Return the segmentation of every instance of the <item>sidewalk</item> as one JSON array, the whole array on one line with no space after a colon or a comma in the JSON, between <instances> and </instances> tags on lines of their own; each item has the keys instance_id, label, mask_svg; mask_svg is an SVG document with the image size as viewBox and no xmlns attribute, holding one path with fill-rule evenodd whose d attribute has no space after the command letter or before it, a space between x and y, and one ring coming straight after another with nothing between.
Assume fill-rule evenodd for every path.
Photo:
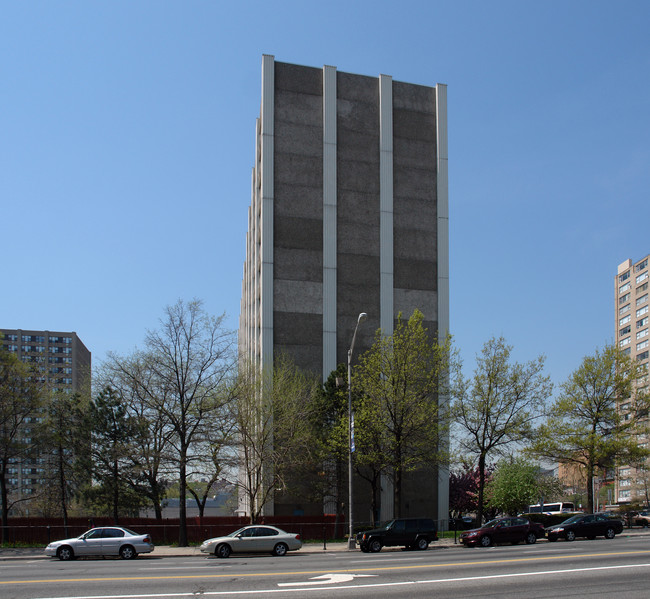
<instances>
[{"instance_id":1,"label":"sidewalk","mask_svg":"<svg viewBox=\"0 0 650 599\"><path fill-rule=\"evenodd\" d=\"M157 557L177 557L208 556L204 553L201 553L198 546L185 547L169 546L156 546L154 552L150 554L143 554L143 559L148 556ZM7 560L20 559L51 559L44 555L44 548L0 548L0 562ZM343 542L310 542L303 545L298 553L310 553L343 552L348 551L347 543ZM462 548L459 542L455 544L453 538L443 538L430 544L429 550ZM636 528L634 529L624 529L618 537L650 537L650 528ZM402 551L401 547L385 548L381 551Z\"/></svg>"}]
</instances>

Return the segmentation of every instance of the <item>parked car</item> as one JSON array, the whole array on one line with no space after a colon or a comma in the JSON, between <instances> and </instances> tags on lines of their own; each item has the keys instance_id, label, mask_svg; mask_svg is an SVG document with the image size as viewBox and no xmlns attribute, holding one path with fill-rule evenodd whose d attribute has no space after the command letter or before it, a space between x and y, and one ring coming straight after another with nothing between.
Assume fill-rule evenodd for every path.
<instances>
[{"instance_id":1,"label":"parked car","mask_svg":"<svg viewBox=\"0 0 650 599\"><path fill-rule=\"evenodd\" d=\"M620 534L623 529L623 524L622 520L610 517L604 514L579 514L572 517L557 525L551 526L546 529L547 536L549 541L553 542L560 538L564 538L568 541L573 541L577 537L585 537L589 539L593 539L597 536L603 536L608 539L614 538L616 534Z\"/></svg>"},{"instance_id":2,"label":"parked car","mask_svg":"<svg viewBox=\"0 0 650 599\"><path fill-rule=\"evenodd\" d=\"M475 519L469 516L463 516L456 518L450 518L449 523L449 530L467 530L475 527Z\"/></svg>"},{"instance_id":3,"label":"parked car","mask_svg":"<svg viewBox=\"0 0 650 599\"><path fill-rule=\"evenodd\" d=\"M467 546L477 546L488 547L492 545L503 543L509 543L516 544L523 541L528 544L535 544L537 539L545 537L545 531L543 525L532 521L528 518L519 516L517 517L504 517L491 520L481 527L462 532L460 536L460 542Z\"/></svg>"},{"instance_id":4,"label":"parked car","mask_svg":"<svg viewBox=\"0 0 650 599\"><path fill-rule=\"evenodd\" d=\"M422 550L427 549L430 542L437 540L437 530L435 522L428 518L402 518L393 520L383 527L357 533L356 539L362 552L379 552L385 546L402 546L406 548Z\"/></svg>"},{"instance_id":5,"label":"parked car","mask_svg":"<svg viewBox=\"0 0 650 599\"><path fill-rule=\"evenodd\" d=\"M214 554L220 558L227 558L232 553L270 553L276 556L284 556L287 552L300 549L302 545L300 534L286 532L276 527L265 525L253 525L244 527L228 535L209 539L203 542L200 548L201 552Z\"/></svg>"},{"instance_id":6,"label":"parked car","mask_svg":"<svg viewBox=\"0 0 650 599\"><path fill-rule=\"evenodd\" d=\"M639 526L646 527L650 526L650 511L640 511L634 518L634 524Z\"/></svg>"},{"instance_id":7,"label":"parked car","mask_svg":"<svg viewBox=\"0 0 650 599\"><path fill-rule=\"evenodd\" d=\"M45 549L45 554L52 557L57 557L61 560L65 561L84 556L119 556L123 559L135 559L138 554L152 552L155 548L148 533L142 535L122 527L111 526L113 527L98 527L89 530L79 537L52 542Z\"/></svg>"}]
</instances>

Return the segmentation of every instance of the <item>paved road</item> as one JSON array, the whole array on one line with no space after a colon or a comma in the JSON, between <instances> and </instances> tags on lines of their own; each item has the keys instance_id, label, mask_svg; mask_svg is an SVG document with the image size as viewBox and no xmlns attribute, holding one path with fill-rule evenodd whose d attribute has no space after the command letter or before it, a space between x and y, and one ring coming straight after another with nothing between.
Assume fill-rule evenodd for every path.
<instances>
[{"instance_id":1,"label":"paved road","mask_svg":"<svg viewBox=\"0 0 650 599\"><path fill-rule=\"evenodd\" d=\"M86 559L64 562L34 556L0 561L0 598L5 599L81 598L86 597L112 599L156 599L188 597L299 597L318 598L433 597L540 597L615 597L619 599L646 597L650 596L650 536L623 535L611 541L606 540L566 542L470 549L439 545L426 552L383 551L377 555L348 552L337 546L327 551L313 547L281 558L269 556L232 557L226 560L200 554L194 555L177 550L179 557L170 557L159 552L130 561L115 559Z\"/></svg>"}]
</instances>

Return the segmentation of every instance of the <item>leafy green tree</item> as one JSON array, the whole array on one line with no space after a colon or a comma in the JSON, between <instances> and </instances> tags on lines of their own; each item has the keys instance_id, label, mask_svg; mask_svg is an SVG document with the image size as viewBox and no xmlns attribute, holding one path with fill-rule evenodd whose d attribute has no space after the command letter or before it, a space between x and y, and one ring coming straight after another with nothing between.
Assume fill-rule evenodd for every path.
<instances>
[{"instance_id":1,"label":"leafy green tree","mask_svg":"<svg viewBox=\"0 0 650 599\"><path fill-rule=\"evenodd\" d=\"M487 506L511 516L526 511L529 505L536 503L540 497L559 497L562 493L562 486L556 477L542 474L539 467L522 457L514 457L500 461L486 486Z\"/></svg>"},{"instance_id":2,"label":"leafy green tree","mask_svg":"<svg viewBox=\"0 0 650 599\"><path fill-rule=\"evenodd\" d=\"M27 430L36 428L35 423L40 416L42 401L41 387L38 381L38 373L19 360L14 353L6 351L0 344L0 501L2 505L2 539L4 543L8 522L9 509L16 503L25 499L20 497L10 497L8 479L11 475L10 469L18 467L22 460L35 453L39 441L35 433Z\"/></svg>"},{"instance_id":3,"label":"leafy green tree","mask_svg":"<svg viewBox=\"0 0 650 599\"><path fill-rule=\"evenodd\" d=\"M360 391L354 406L355 424L356 466L374 473L386 473L393 485L395 516L399 517L404 513L403 496L404 477L408 473L418 471L431 471L438 465L447 461L448 457L442 449L447 430L446 412L440 408L439 397L447 391L444 385L449 362L450 340L440 345L423 325L424 315L416 309L407 322L399 315L392 335L384 336L379 330L371 348L360 357L360 362L354 372L355 387Z\"/></svg>"},{"instance_id":4,"label":"leafy green tree","mask_svg":"<svg viewBox=\"0 0 650 599\"><path fill-rule=\"evenodd\" d=\"M542 417L545 403L552 390L550 379L543 374L544 360L542 356L525 363L511 362L512 347L501 337L488 340L477 358L477 363L473 378L469 380L465 379L459 369L456 376L455 398L452 411L463 435L459 442L460 450L476 457L479 475L477 518L480 522L483 517L487 461L505 453L508 448L532 439L535 422Z\"/></svg>"},{"instance_id":5,"label":"leafy green tree","mask_svg":"<svg viewBox=\"0 0 650 599\"><path fill-rule=\"evenodd\" d=\"M344 513L347 500L347 464L349 447L348 434L348 411L347 368L346 364L339 364L336 370L331 372L317 396L313 418L314 439L322 469L315 485L316 492L323 504L333 503L336 516L335 525L337 538L342 535L338 528L341 523L339 516Z\"/></svg>"},{"instance_id":6,"label":"leafy green tree","mask_svg":"<svg viewBox=\"0 0 650 599\"><path fill-rule=\"evenodd\" d=\"M261 372L254 365L242 363L239 369L237 383L234 390L233 415L238 442L237 446L239 469L237 478L231 481L238 488L240 495L240 509L249 512L251 524L257 522L263 513L265 507L277 492L300 495L304 492L303 483L313 480L303 475L313 471L319 455L315 448L313 427L314 413L317 409L318 383L316 378L302 372L285 356L276 356L272 372Z\"/></svg>"},{"instance_id":7,"label":"leafy green tree","mask_svg":"<svg viewBox=\"0 0 650 599\"><path fill-rule=\"evenodd\" d=\"M574 464L584 469L586 475L588 504L590 512L594 509L593 487L590 483L597 472L623 464L638 462L648 455L648 450L639 446L637 438L640 423L647 417L649 404L648 394L640 390L640 382L647 373L641 365L611 344L589 356L584 357L581 364L562 385L560 395L550 408L548 416L531 448L532 454L568 464Z\"/></svg>"},{"instance_id":8,"label":"leafy green tree","mask_svg":"<svg viewBox=\"0 0 650 599\"><path fill-rule=\"evenodd\" d=\"M41 425L43 446L42 452L46 461L48 482L46 492L48 496L46 503L47 507L55 506L55 512L60 514L63 519L64 526L67 526L71 507L79 497L81 492L90 482L92 464L90 454L90 434L89 401L87 395L79 392L71 394L61 391L48 393Z\"/></svg>"},{"instance_id":9,"label":"leafy green tree","mask_svg":"<svg viewBox=\"0 0 650 599\"><path fill-rule=\"evenodd\" d=\"M137 514L143 503L141 496L135 492L128 482L131 478L129 471L133 466L129 456L133 451L132 443L137 431L137 421L131 418L121 395L109 386L103 389L90 404L90 419L92 431L91 444L93 483L87 490L86 496L96 506L112 515L115 525L119 523L120 514Z\"/></svg>"}]
</instances>

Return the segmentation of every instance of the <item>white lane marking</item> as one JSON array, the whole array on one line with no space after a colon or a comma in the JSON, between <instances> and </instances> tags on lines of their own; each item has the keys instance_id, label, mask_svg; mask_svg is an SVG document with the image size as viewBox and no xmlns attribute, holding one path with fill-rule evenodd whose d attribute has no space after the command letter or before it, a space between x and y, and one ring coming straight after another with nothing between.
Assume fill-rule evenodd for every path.
<instances>
[{"instance_id":1,"label":"white lane marking","mask_svg":"<svg viewBox=\"0 0 650 599\"><path fill-rule=\"evenodd\" d=\"M411 586L421 584L427 584L446 583L501 579L531 576L546 576L550 574L558 574L612 570L650 567L650 563L643 564L631 564L612 566L531 572L496 575L410 581L387 583L375 583L352 585L291 588L247 590L211 591L205 591L200 594L204 596L226 596L285 593L294 592L324 591L346 590L353 589L357 591L382 587ZM151 593L147 594L68 596L42 598L38 599L151 599L189 597L196 597L196 592L183 592L181 593Z\"/></svg>"},{"instance_id":2,"label":"white lane marking","mask_svg":"<svg viewBox=\"0 0 650 599\"><path fill-rule=\"evenodd\" d=\"M282 587L301 586L313 586L321 584L334 584L348 582L352 581L354 578L363 577L376 577L376 575L337 574L326 574L314 577L308 581L284 583L278 583L278 586Z\"/></svg>"}]
</instances>

